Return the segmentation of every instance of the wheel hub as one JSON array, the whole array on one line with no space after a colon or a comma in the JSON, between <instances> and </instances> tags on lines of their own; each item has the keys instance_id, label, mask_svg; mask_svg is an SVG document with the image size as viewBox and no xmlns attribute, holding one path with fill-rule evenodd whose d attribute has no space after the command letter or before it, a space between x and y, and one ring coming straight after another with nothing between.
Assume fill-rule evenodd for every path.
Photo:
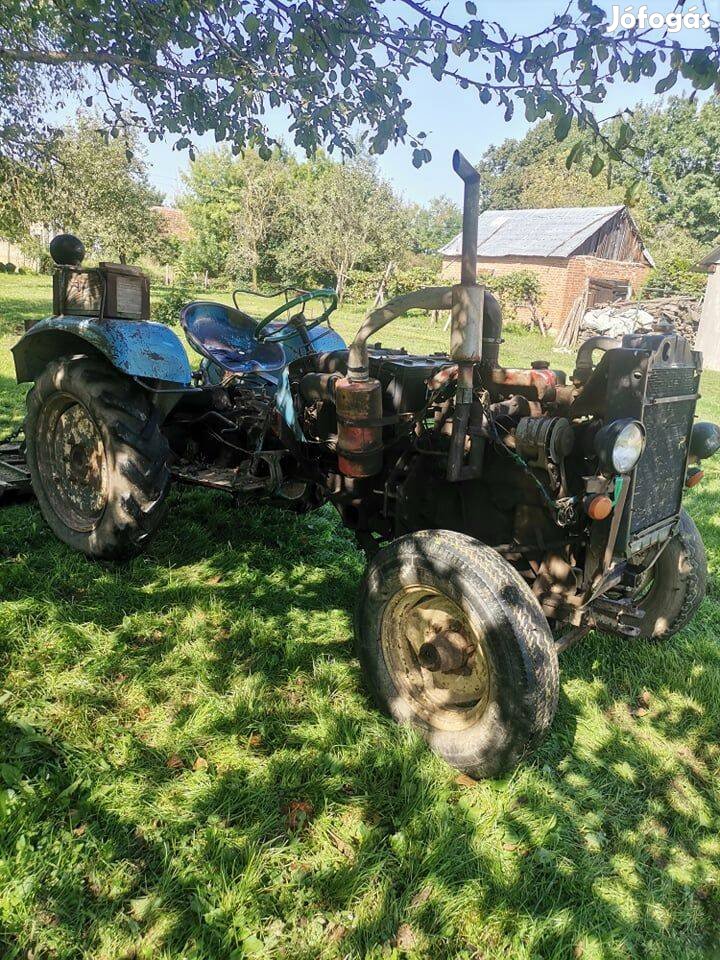
<instances>
[{"instance_id":1,"label":"wheel hub","mask_svg":"<svg viewBox=\"0 0 720 960\"><path fill-rule=\"evenodd\" d=\"M475 651L473 643L457 628L438 632L434 639L424 642L418 650L418 659L422 667L432 672L451 673L458 673L466 669L469 661Z\"/></svg>"},{"instance_id":2,"label":"wheel hub","mask_svg":"<svg viewBox=\"0 0 720 960\"><path fill-rule=\"evenodd\" d=\"M413 704L413 708L433 727L450 730L463 729L474 724L487 707L490 691L490 671L480 632L469 620L457 603L437 590L421 586L403 588L387 603L381 627L381 642L384 659L394 683Z\"/></svg>"},{"instance_id":3,"label":"wheel hub","mask_svg":"<svg viewBox=\"0 0 720 960\"><path fill-rule=\"evenodd\" d=\"M54 510L67 525L80 532L94 529L107 504L108 473L104 444L99 429L84 405L67 395L59 393L46 403L39 418L36 439L39 469L43 480L44 491Z\"/></svg>"}]
</instances>

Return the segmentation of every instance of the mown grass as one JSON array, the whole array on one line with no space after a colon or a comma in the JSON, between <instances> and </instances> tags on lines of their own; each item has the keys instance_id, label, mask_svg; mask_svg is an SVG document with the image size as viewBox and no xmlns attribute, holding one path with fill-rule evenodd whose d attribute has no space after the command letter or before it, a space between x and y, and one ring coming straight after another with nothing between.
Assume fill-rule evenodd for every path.
<instances>
[{"instance_id":1,"label":"mown grass","mask_svg":"<svg viewBox=\"0 0 720 960\"><path fill-rule=\"evenodd\" d=\"M32 503L0 509L0 956L10 958L309 958L703 958L720 956L720 786L720 604L718 594L720 473L713 468L688 505L707 543L711 575L709 595L693 625L671 641L657 646L594 635L562 657L562 693L555 726L536 758L505 781L469 785L429 753L418 739L375 713L366 699L351 643L351 610L363 563L349 535L327 509L303 518L257 507L235 510L219 494L174 492L169 517L148 555L123 566L93 564L55 541ZM0 347L0 417L7 422L23 391L13 385L7 336ZM411 349L442 335L414 318L397 334ZM511 337L503 350L519 362L539 353L535 338ZM718 416L720 377L706 377L702 414ZM15 316L40 308L18 297ZM7 285L0 286L0 314L5 315Z\"/></svg>"}]
</instances>

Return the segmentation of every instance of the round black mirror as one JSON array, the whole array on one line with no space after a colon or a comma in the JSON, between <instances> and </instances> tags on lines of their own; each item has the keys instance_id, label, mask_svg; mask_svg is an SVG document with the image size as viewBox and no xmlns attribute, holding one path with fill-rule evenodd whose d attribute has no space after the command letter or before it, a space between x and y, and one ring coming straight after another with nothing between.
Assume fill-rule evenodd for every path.
<instances>
[{"instance_id":1,"label":"round black mirror","mask_svg":"<svg viewBox=\"0 0 720 960\"><path fill-rule=\"evenodd\" d=\"M69 234L62 234L54 237L50 243L49 249L52 258L56 264L61 265L79 266L83 261L85 254L85 248L82 242L76 236Z\"/></svg>"}]
</instances>

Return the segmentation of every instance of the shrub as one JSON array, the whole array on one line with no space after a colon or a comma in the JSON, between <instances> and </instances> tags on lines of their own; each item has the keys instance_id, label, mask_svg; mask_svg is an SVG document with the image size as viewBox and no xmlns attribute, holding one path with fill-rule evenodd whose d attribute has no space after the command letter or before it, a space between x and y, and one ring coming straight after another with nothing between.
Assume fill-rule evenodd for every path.
<instances>
[{"instance_id":1,"label":"shrub","mask_svg":"<svg viewBox=\"0 0 720 960\"><path fill-rule=\"evenodd\" d=\"M385 293L385 299L387 300L423 287L437 285L439 281L439 270L436 262L430 263L416 263L410 266L394 270L387 281ZM352 302L370 305L374 302L380 284L384 275L384 271L370 271L354 270L349 274L345 298Z\"/></svg>"},{"instance_id":2,"label":"shrub","mask_svg":"<svg viewBox=\"0 0 720 960\"><path fill-rule=\"evenodd\" d=\"M5 272L9 273L11 274L16 272L16 265L10 262L9 262L5 264Z\"/></svg>"},{"instance_id":3,"label":"shrub","mask_svg":"<svg viewBox=\"0 0 720 960\"><path fill-rule=\"evenodd\" d=\"M381 274L375 272L359 270L352 270L348 277L346 287L346 299L351 302L358 303L373 303L381 279Z\"/></svg>"},{"instance_id":4,"label":"shrub","mask_svg":"<svg viewBox=\"0 0 720 960\"><path fill-rule=\"evenodd\" d=\"M502 308L504 320L508 322L517 321L518 308L527 308L531 310L537 307L541 293L539 281L535 274L526 270L518 270L504 275L496 276L492 275L482 278L488 288L497 296Z\"/></svg>"},{"instance_id":5,"label":"shrub","mask_svg":"<svg viewBox=\"0 0 720 960\"><path fill-rule=\"evenodd\" d=\"M152 320L167 325L173 325L178 323L181 310L194 298L189 289L183 286L175 286L168 289L166 293L152 306Z\"/></svg>"},{"instance_id":6,"label":"shrub","mask_svg":"<svg viewBox=\"0 0 720 960\"><path fill-rule=\"evenodd\" d=\"M389 295L392 297L408 293L423 287L439 285L439 270L436 263L419 263L396 272L391 276L389 284Z\"/></svg>"},{"instance_id":7,"label":"shrub","mask_svg":"<svg viewBox=\"0 0 720 960\"><path fill-rule=\"evenodd\" d=\"M0 273L5 273L6 271L6 267L4 263L2 262L0 262Z\"/></svg>"},{"instance_id":8,"label":"shrub","mask_svg":"<svg viewBox=\"0 0 720 960\"><path fill-rule=\"evenodd\" d=\"M683 257L673 257L654 268L642 290L641 297L649 298L676 295L687 295L699 298L703 295L706 283L706 278L704 274L693 270L693 262Z\"/></svg>"}]
</instances>

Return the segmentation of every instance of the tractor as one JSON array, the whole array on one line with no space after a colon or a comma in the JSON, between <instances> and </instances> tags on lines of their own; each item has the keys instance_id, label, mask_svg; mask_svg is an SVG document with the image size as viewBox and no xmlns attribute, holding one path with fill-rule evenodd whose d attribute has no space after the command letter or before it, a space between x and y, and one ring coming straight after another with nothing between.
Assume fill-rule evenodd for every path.
<instances>
[{"instance_id":1,"label":"tractor","mask_svg":"<svg viewBox=\"0 0 720 960\"><path fill-rule=\"evenodd\" d=\"M720 428L695 421L702 357L669 326L615 341L599 336L581 344L571 377L540 358L526 370L501 365L502 319L498 301L477 279L478 173L458 151L452 165L464 183L461 282L404 294L369 312L349 347L329 323L337 302L334 291L285 289L285 303L260 319L221 303L198 301L187 304L178 319L190 346L201 358L195 370L175 330L149 320L149 285L141 270L110 263L84 270L82 244L68 234L55 238L54 315L33 325L13 348L17 380L30 383L23 441L0 452L7 486L28 480L47 524L64 543L99 561L122 561L145 549L164 518L171 484L189 484L226 492L240 506L254 500L300 513L331 504L368 558L358 592L353 631L364 679L375 702L398 722L411 725L444 760L474 778L498 776L532 754L551 726L559 695L558 655L593 630L627 637L629 642L664 641L688 625L705 594L707 567L701 536L682 504L683 490L702 479L701 461L720 448ZM380 346L379 331L411 310L451 312L449 352L420 356Z\"/></svg>"}]
</instances>

